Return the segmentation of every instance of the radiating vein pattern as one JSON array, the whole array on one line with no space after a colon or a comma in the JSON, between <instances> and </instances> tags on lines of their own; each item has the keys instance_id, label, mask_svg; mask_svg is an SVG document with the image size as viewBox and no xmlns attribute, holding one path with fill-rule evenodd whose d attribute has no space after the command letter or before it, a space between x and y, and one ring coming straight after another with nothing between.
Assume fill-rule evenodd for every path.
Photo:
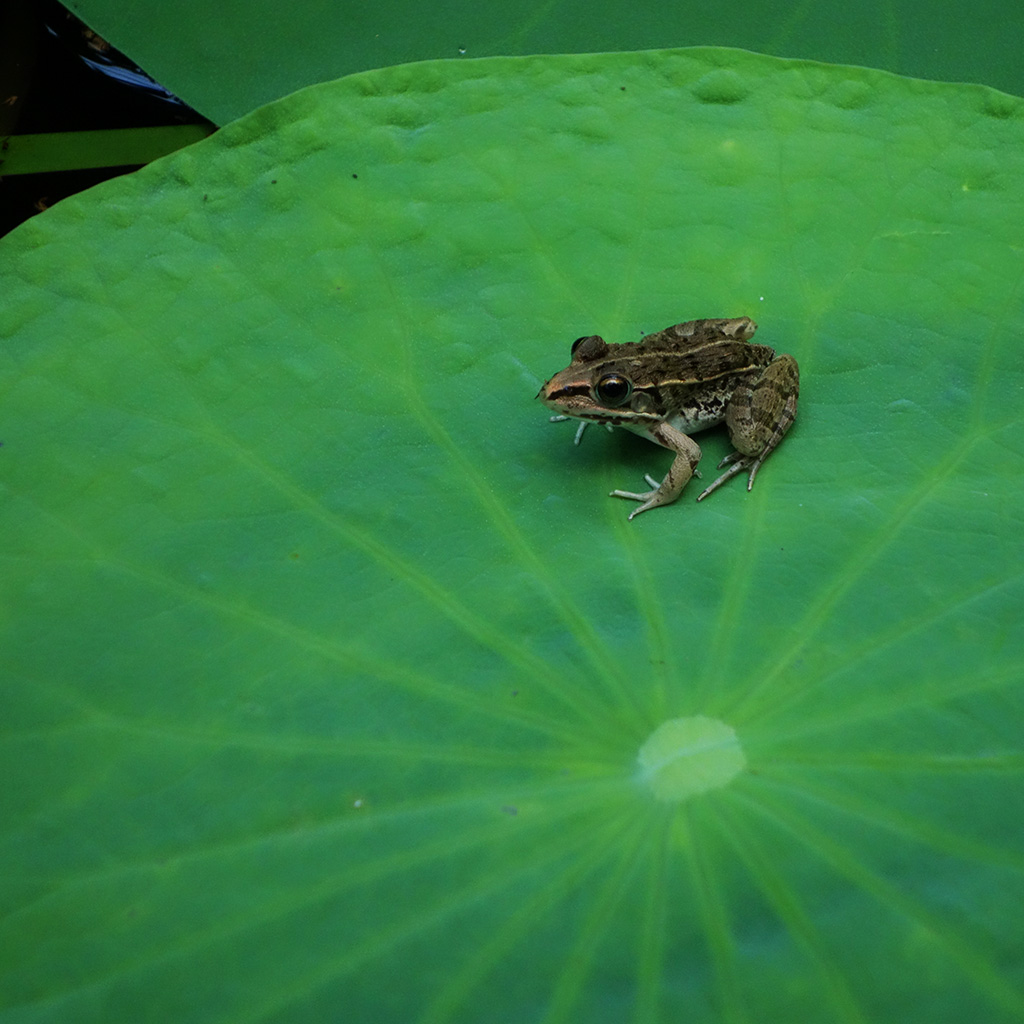
<instances>
[{"instance_id":1,"label":"radiating vein pattern","mask_svg":"<svg viewBox=\"0 0 1024 1024\"><path fill-rule=\"evenodd\" d=\"M1022 887L1024 607L1024 359L1024 121L1021 100L991 92L721 49L437 62L383 69L304 91L223 128L204 143L46 211L0 243L0 652L0 1015L35 1024L151 1019L267 1024L372 1020L377 1024L625 1024L1009 1023L1024 1020ZM572 444L532 397L581 335L628 341L686 319L743 315L802 366L800 418L757 484L655 510L632 522L602 492L672 456L621 430ZM700 434L705 471L728 450L724 432Z\"/></svg>"}]
</instances>

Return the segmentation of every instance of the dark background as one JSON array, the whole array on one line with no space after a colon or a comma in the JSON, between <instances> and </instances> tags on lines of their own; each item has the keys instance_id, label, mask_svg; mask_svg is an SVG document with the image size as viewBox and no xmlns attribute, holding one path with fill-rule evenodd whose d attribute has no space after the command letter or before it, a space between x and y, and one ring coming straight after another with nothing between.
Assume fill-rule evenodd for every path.
<instances>
[{"instance_id":1,"label":"dark background","mask_svg":"<svg viewBox=\"0 0 1024 1024\"><path fill-rule=\"evenodd\" d=\"M11 135L208 123L204 118L154 82L132 62L104 42L55 1L8 0L0 5L0 147ZM0 162L0 236L61 199L114 176L134 170L138 165L96 168L85 170L5 176Z\"/></svg>"}]
</instances>

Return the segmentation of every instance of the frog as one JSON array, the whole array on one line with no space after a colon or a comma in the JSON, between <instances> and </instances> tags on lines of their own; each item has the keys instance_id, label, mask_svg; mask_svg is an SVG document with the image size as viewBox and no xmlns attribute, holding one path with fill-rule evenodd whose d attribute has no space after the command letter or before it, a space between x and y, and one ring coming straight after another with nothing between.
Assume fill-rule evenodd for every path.
<instances>
[{"instance_id":1,"label":"frog","mask_svg":"<svg viewBox=\"0 0 1024 1024\"><path fill-rule=\"evenodd\" d=\"M796 360L766 345L750 343L758 325L748 316L690 320L642 337L638 342L608 343L599 335L581 336L572 343L569 365L544 383L536 396L555 413L551 421L579 419L578 444L587 423L628 429L675 453L670 469L660 482L646 474L649 491L613 490L610 496L639 502L628 518L675 501L698 471L702 450L690 435L725 422L734 449L717 467L729 467L697 496L698 503L739 473L748 471L748 492L765 460L777 448L796 418L800 371Z\"/></svg>"}]
</instances>

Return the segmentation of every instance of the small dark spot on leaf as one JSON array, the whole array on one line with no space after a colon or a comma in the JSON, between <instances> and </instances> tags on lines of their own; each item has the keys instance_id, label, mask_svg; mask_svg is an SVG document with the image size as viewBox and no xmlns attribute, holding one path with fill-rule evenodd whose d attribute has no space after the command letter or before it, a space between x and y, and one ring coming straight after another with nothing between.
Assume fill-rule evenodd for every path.
<instances>
[{"instance_id":1,"label":"small dark spot on leaf","mask_svg":"<svg viewBox=\"0 0 1024 1024\"><path fill-rule=\"evenodd\" d=\"M272 179L270 182L272 185L277 183L277 181L276 179Z\"/></svg>"},{"instance_id":2,"label":"small dark spot on leaf","mask_svg":"<svg viewBox=\"0 0 1024 1024\"><path fill-rule=\"evenodd\" d=\"M506 805L502 807L503 813L513 816L517 815L518 811L516 807L510 805Z\"/></svg>"},{"instance_id":3,"label":"small dark spot on leaf","mask_svg":"<svg viewBox=\"0 0 1024 1024\"><path fill-rule=\"evenodd\" d=\"M626 91L626 87L624 86L620 86L620 91Z\"/></svg>"},{"instance_id":4,"label":"small dark spot on leaf","mask_svg":"<svg viewBox=\"0 0 1024 1024\"><path fill-rule=\"evenodd\" d=\"M350 176L354 179L356 179L358 178L358 174L356 173L354 173Z\"/></svg>"},{"instance_id":5,"label":"small dark spot on leaf","mask_svg":"<svg viewBox=\"0 0 1024 1024\"><path fill-rule=\"evenodd\" d=\"M207 202L208 200L208 194L204 194L202 197L202 202Z\"/></svg>"}]
</instances>

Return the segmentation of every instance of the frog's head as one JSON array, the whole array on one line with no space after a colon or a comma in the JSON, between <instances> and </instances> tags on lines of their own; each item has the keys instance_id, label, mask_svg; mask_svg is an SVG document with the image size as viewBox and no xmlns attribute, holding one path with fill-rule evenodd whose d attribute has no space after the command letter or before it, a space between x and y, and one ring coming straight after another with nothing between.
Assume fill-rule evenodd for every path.
<instances>
[{"instance_id":1,"label":"frog's head","mask_svg":"<svg viewBox=\"0 0 1024 1024\"><path fill-rule=\"evenodd\" d=\"M579 337L572 345L570 365L543 384L537 396L547 406L562 415L605 424L636 423L638 418L658 418L647 408L651 403L645 394L636 391L629 370L629 360L622 357L625 345L609 346L599 335Z\"/></svg>"}]
</instances>

